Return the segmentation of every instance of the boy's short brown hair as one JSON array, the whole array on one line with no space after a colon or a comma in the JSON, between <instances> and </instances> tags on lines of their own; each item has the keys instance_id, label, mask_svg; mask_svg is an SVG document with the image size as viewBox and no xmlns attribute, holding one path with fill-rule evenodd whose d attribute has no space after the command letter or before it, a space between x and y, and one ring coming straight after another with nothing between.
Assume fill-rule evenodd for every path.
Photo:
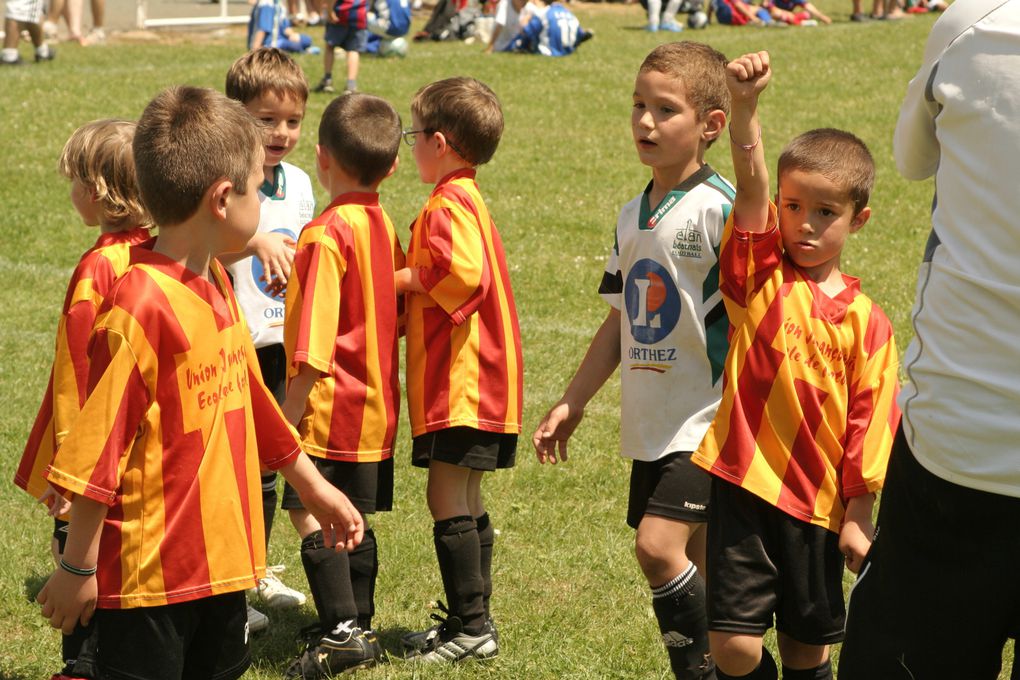
<instances>
[{"instance_id":1,"label":"boy's short brown hair","mask_svg":"<svg viewBox=\"0 0 1020 680\"><path fill-rule=\"evenodd\" d=\"M247 192L247 183L263 147L264 133L260 125L240 104L211 89L178 85L164 90L148 104L138 123L133 145L139 189L144 203L160 227L180 224L195 214L206 191L214 182L225 178L233 183L233 191L242 195Z\"/></svg>"},{"instance_id":2,"label":"boy's short brown hair","mask_svg":"<svg viewBox=\"0 0 1020 680\"><path fill-rule=\"evenodd\" d=\"M794 170L819 173L843 188L854 205L854 214L858 213L868 205L875 178L875 166L871 153L863 141L851 133L833 128L820 128L803 133L787 144L779 157L777 175L781 179L784 173Z\"/></svg>"},{"instance_id":3,"label":"boy's short brown hair","mask_svg":"<svg viewBox=\"0 0 1020 680\"><path fill-rule=\"evenodd\" d=\"M482 82L470 77L455 77L434 82L421 88L414 96L411 103L411 111L427 134L442 132L449 140L451 148L469 163L476 166L488 162L496 152L503 130L504 122L500 103L494 92Z\"/></svg>"},{"instance_id":4,"label":"boy's short brown hair","mask_svg":"<svg viewBox=\"0 0 1020 680\"><path fill-rule=\"evenodd\" d=\"M680 41L660 45L647 55L639 69L639 73L653 71L667 75L679 81L684 89L689 104L694 107L700 119L713 110L722 110L728 117L730 109L730 96L726 81L726 68L728 61L724 55L708 45L691 41Z\"/></svg>"},{"instance_id":5,"label":"boy's short brown hair","mask_svg":"<svg viewBox=\"0 0 1020 680\"><path fill-rule=\"evenodd\" d=\"M340 166L345 172L364 186L375 185L386 177L393 165L398 153L401 134L401 120L393 106L386 100L376 96L360 93L349 93L336 98L324 109L319 126L319 144Z\"/></svg>"},{"instance_id":6,"label":"boy's short brown hair","mask_svg":"<svg viewBox=\"0 0 1020 680\"><path fill-rule=\"evenodd\" d=\"M92 192L101 210L100 222L104 225L121 228L150 225L152 219L142 204L137 184L132 143L136 128L136 122L116 119L103 119L88 123L75 130L64 146L59 161L59 171L70 180L78 180Z\"/></svg>"},{"instance_id":7,"label":"boy's short brown hair","mask_svg":"<svg viewBox=\"0 0 1020 680\"><path fill-rule=\"evenodd\" d=\"M308 85L307 80L299 64L285 52L277 48L269 47L262 47L253 50L238 58L231 66L226 77L225 91L228 97L247 104L257 97L270 93L281 99L292 98L303 105L308 101Z\"/></svg>"}]
</instances>

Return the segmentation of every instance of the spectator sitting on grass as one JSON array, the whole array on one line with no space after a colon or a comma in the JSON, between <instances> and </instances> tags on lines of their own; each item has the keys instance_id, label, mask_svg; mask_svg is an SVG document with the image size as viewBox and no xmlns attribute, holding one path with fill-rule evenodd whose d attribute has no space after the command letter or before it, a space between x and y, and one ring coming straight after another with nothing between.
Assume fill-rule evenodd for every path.
<instances>
[{"instance_id":1,"label":"spectator sitting on grass","mask_svg":"<svg viewBox=\"0 0 1020 680\"><path fill-rule=\"evenodd\" d=\"M311 36L298 32L293 28L285 6L277 0L257 0L252 10L248 31L248 50L263 47L275 47L288 52L318 54L321 50L312 44Z\"/></svg>"},{"instance_id":2,"label":"spectator sitting on grass","mask_svg":"<svg viewBox=\"0 0 1020 680\"><path fill-rule=\"evenodd\" d=\"M761 25L773 24L773 20L768 10L740 0L713 0L709 6L710 16L713 12L719 24L741 26L746 24Z\"/></svg>"},{"instance_id":3,"label":"spectator sitting on grass","mask_svg":"<svg viewBox=\"0 0 1020 680\"><path fill-rule=\"evenodd\" d=\"M544 0L531 0L531 10L522 10L522 20L524 24L521 30L508 46L507 51L538 54L557 57L571 55L580 44L592 38L594 33L581 28L579 21L573 13L558 1L548 6ZM522 5L526 0L512 0L515 5Z\"/></svg>"},{"instance_id":4,"label":"spectator sitting on grass","mask_svg":"<svg viewBox=\"0 0 1020 680\"><path fill-rule=\"evenodd\" d=\"M773 20L792 25L814 25L818 22L825 24L831 24L832 20L808 0L767 0L761 4L768 9Z\"/></svg>"}]
</instances>

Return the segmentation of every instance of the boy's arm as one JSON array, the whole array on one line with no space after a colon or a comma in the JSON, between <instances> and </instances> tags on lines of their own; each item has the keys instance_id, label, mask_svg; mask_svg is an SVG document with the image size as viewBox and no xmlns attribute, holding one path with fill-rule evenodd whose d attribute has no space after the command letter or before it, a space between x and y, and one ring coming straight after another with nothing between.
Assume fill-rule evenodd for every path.
<instances>
[{"instance_id":1,"label":"boy's arm","mask_svg":"<svg viewBox=\"0 0 1020 680\"><path fill-rule=\"evenodd\" d=\"M424 294L428 293L421 282L419 274L417 269L405 267L397 270L394 274L394 281L397 293L400 294L408 292L414 292Z\"/></svg>"},{"instance_id":2,"label":"boy's arm","mask_svg":"<svg viewBox=\"0 0 1020 680\"><path fill-rule=\"evenodd\" d=\"M825 24L831 24L832 22L831 18L826 15L813 4L810 2L806 2L803 6L808 13L815 18Z\"/></svg>"},{"instance_id":3,"label":"boy's arm","mask_svg":"<svg viewBox=\"0 0 1020 680\"><path fill-rule=\"evenodd\" d=\"M308 399L314 384L322 374L317 368L305 363L300 363L297 374L290 379L287 389L286 398L281 408L285 417L296 428L305 411Z\"/></svg>"},{"instance_id":4,"label":"boy's arm","mask_svg":"<svg viewBox=\"0 0 1020 680\"><path fill-rule=\"evenodd\" d=\"M854 573L858 573L862 563L872 543L875 529L872 519L872 514L875 497L874 492L848 499L842 526L839 533L839 548L845 559L847 568Z\"/></svg>"},{"instance_id":5,"label":"boy's arm","mask_svg":"<svg viewBox=\"0 0 1020 680\"><path fill-rule=\"evenodd\" d=\"M273 284L277 294L284 289L289 278L294 258L296 243L289 235L276 232L259 232L252 237L244 250L237 253L224 254L218 257L221 263L226 266L250 256L256 257L262 263L264 274L261 280Z\"/></svg>"},{"instance_id":6,"label":"boy's arm","mask_svg":"<svg viewBox=\"0 0 1020 680\"><path fill-rule=\"evenodd\" d=\"M74 574L60 565L54 572L36 598L42 606L42 614L54 628L60 628L65 635L71 634L77 624L87 625L94 613L97 596L97 580L95 574L84 576ZM71 522L62 561L73 568L86 570L96 567L98 561L99 541L102 524L108 510L107 505L82 496L75 496L71 505Z\"/></svg>"},{"instance_id":7,"label":"boy's arm","mask_svg":"<svg viewBox=\"0 0 1020 680\"><path fill-rule=\"evenodd\" d=\"M441 205L429 210L422 222L424 230L424 245L428 248L431 259L430 266L414 268L410 284L412 291L417 284L446 313L454 324L461 324L476 311L488 292L492 276L486 256L479 219L470 198L454 189L449 197L445 197Z\"/></svg>"},{"instance_id":8,"label":"boy's arm","mask_svg":"<svg viewBox=\"0 0 1020 680\"><path fill-rule=\"evenodd\" d=\"M735 227L747 232L761 232L765 230L769 211L769 178L761 136L761 126L758 114L758 97L766 87L771 77L769 54L764 51L744 55L727 64L727 84L732 100L729 126L734 173L736 181L736 196L733 209Z\"/></svg>"},{"instance_id":9,"label":"boy's arm","mask_svg":"<svg viewBox=\"0 0 1020 680\"><path fill-rule=\"evenodd\" d=\"M305 508L314 516L322 530L328 547L334 547L338 550L352 550L360 544L364 535L364 522L360 513L343 493L324 479L307 456L301 453L287 464L277 470L297 492Z\"/></svg>"},{"instance_id":10,"label":"boy's arm","mask_svg":"<svg viewBox=\"0 0 1020 680\"><path fill-rule=\"evenodd\" d=\"M562 461L566 461L568 440L582 419L586 405L616 369L621 360L620 347L620 311L612 307L593 338L587 352L560 401L550 409L537 428L532 439L539 462L557 463L557 453Z\"/></svg>"}]
</instances>

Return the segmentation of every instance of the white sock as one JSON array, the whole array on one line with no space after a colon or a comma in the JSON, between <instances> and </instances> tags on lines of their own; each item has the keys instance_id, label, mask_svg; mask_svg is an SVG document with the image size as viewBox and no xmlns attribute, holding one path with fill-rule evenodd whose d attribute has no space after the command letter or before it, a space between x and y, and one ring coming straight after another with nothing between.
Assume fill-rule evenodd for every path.
<instances>
[{"instance_id":1,"label":"white sock","mask_svg":"<svg viewBox=\"0 0 1020 680\"><path fill-rule=\"evenodd\" d=\"M44 43L35 49L35 54L41 58L45 58L49 56L50 52L50 46L46 43Z\"/></svg>"},{"instance_id":2,"label":"white sock","mask_svg":"<svg viewBox=\"0 0 1020 680\"><path fill-rule=\"evenodd\" d=\"M17 60L18 56L18 50L15 48L2 48L2 60L6 62L12 62Z\"/></svg>"}]
</instances>

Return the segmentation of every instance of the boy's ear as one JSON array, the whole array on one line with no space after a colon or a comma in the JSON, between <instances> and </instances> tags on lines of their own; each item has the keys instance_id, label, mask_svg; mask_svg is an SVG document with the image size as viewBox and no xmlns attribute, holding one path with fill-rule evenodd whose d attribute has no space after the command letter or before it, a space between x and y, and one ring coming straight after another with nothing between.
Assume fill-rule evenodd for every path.
<instances>
[{"instance_id":1,"label":"boy's ear","mask_svg":"<svg viewBox=\"0 0 1020 680\"><path fill-rule=\"evenodd\" d=\"M396 171L399 165L399 156L395 157L392 165L385 177L387 178L393 175Z\"/></svg>"},{"instance_id":2,"label":"boy's ear","mask_svg":"<svg viewBox=\"0 0 1020 680\"><path fill-rule=\"evenodd\" d=\"M206 201L214 217L220 220L225 220L230 197L233 191L233 184L228 178L221 178L210 185L206 192Z\"/></svg>"},{"instance_id":3,"label":"boy's ear","mask_svg":"<svg viewBox=\"0 0 1020 680\"><path fill-rule=\"evenodd\" d=\"M317 167L324 172L328 171L331 165L332 159L328 151L319 144L315 145Z\"/></svg>"},{"instance_id":4,"label":"boy's ear","mask_svg":"<svg viewBox=\"0 0 1020 680\"><path fill-rule=\"evenodd\" d=\"M721 110L715 109L710 111L705 115L704 120L705 126L702 135L707 143L716 139L722 134L725 129L726 123L726 114Z\"/></svg>"},{"instance_id":5,"label":"boy's ear","mask_svg":"<svg viewBox=\"0 0 1020 680\"><path fill-rule=\"evenodd\" d=\"M852 219L850 225L849 233L854 233L862 228L866 222L870 219L871 211L870 207L866 206L859 211Z\"/></svg>"}]
</instances>

